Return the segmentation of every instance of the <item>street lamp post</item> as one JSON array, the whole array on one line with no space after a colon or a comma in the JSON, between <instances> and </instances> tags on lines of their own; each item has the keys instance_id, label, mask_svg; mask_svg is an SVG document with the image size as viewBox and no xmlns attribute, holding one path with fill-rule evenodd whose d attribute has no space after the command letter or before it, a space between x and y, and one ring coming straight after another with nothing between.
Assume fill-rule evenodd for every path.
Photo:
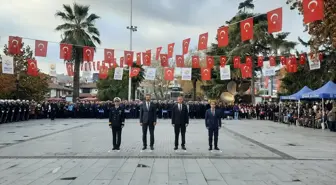
<instances>
[{"instance_id":1,"label":"street lamp post","mask_svg":"<svg viewBox=\"0 0 336 185\"><path fill-rule=\"evenodd\" d=\"M126 28L130 30L130 51L132 51L132 33L137 31L137 26L133 26L132 23L132 1L134 0L130 0L131 7L129 8L131 8L130 11L130 26L126 26L128 27ZM129 76L128 92L128 99L130 102L131 98L131 94L132 82L131 80L132 80ZM129 66L129 73L130 75L131 66Z\"/></svg>"}]
</instances>

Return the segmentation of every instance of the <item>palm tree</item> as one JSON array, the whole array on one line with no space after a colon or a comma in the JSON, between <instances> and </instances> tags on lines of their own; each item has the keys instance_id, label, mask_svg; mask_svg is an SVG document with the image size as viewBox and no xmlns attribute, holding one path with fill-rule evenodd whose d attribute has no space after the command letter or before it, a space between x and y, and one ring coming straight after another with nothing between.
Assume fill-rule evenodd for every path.
<instances>
[{"instance_id":1,"label":"palm tree","mask_svg":"<svg viewBox=\"0 0 336 185\"><path fill-rule=\"evenodd\" d=\"M79 97L79 81L80 63L83 62L83 46L96 47L95 43L100 44L101 42L99 38L100 34L98 30L95 26L95 21L100 18L100 17L95 14L89 14L89 6L81 5L74 3L72 8L70 5L63 5L64 12L58 10L54 16L60 17L64 23L56 27L55 31L62 31L62 38L61 43L68 43L73 45L73 55L72 62L74 62L74 68L73 91L73 102Z\"/></svg>"},{"instance_id":2,"label":"palm tree","mask_svg":"<svg viewBox=\"0 0 336 185\"><path fill-rule=\"evenodd\" d=\"M194 69L193 67L192 72L192 74L191 78L193 89L193 101L196 101L197 81L202 81L200 70L201 69Z\"/></svg>"},{"instance_id":3,"label":"palm tree","mask_svg":"<svg viewBox=\"0 0 336 185\"><path fill-rule=\"evenodd\" d=\"M132 96L131 99L135 99L135 96L136 90L139 86L140 84L145 78L144 79L145 72L142 66L143 65L138 65L135 63L134 62L132 67L135 67L140 68L140 72L139 72L138 76L132 78L132 87L131 91L132 89L131 96Z\"/></svg>"},{"instance_id":4,"label":"palm tree","mask_svg":"<svg viewBox=\"0 0 336 185\"><path fill-rule=\"evenodd\" d=\"M246 9L254 9L254 7L253 0L245 0L245 1L240 3L238 7L239 13L243 13L241 12L245 13L246 11Z\"/></svg>"}]
</instances>

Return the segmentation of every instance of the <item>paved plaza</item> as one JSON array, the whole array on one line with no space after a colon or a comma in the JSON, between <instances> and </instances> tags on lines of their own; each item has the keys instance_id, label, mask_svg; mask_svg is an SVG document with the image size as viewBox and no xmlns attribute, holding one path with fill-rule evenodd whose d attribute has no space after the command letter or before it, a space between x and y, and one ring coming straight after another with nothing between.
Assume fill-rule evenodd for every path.
<instances>
[{"instance_id":1,"label":"paved plaza","mask_svg":"<svg viewBox=\"0 0 336 185\"><path fill-rule=\"evenodd\" d=\"M186 134L187 152L173 150L174 144L174 132L169 120L159 120L155 132L155 151L142 151L141 128L137 120L128 120L122 134L122 147L120 152L111 152L111 131L108 126L107 120L85 119L59 119L54 121L42 120L0 125L0 185L121 185L208 185L320 185L336 185L336 133L325 130L317 130L285 125L267 121L247 120L236 121L232 120L226 121L219 133L219 147L223 152L208 152L207 132L204 125L204 120L191 120Z\"/></svg>"}]
</instances>

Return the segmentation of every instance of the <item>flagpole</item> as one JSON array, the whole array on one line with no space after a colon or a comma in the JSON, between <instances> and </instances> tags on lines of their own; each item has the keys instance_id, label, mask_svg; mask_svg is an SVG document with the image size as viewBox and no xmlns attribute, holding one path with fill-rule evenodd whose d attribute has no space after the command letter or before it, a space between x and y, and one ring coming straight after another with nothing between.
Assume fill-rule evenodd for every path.
<instances>
[{"instance_id":1,"label":"flagpole","mask_svg":"<svg viewBox=\"0 0 336 185\"><path fill-rule=\"evenodd\" d=\"M130 51L132 51L132 32L136 32L137 30L137 26L133 26L132 23L132 5L133 1L132 3L133 0L130 0L130 26L126 26L128 27L126 28L130 30ZM132 82L131 80L132 80L129 76L128 90L128 99L130 102L131 98L131 94ZM129 75L130 75L131 66L129 66ZM132 62L133 64L133 61Z\"/></svg>"}]
</instances>

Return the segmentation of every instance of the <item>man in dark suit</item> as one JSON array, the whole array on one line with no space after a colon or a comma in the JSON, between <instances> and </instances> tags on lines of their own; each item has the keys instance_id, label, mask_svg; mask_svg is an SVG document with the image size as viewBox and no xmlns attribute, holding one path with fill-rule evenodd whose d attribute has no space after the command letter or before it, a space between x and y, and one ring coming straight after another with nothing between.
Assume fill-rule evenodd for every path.
<instances>
[{"instance_id":1,"label":"man in dark suit","mask_svg":"<svg viewBox=\"0 0 336 185\"><path fill-rule=\"evenodd\" d=\"M174 126L175 138L175 146L174 150L177 150L178 148L179 135L181 131L181 133L182 141L181 146L183 150L186 150L185 143L185 139L186 127L188 126L189 122L189 118L187 105L183 104L183 99L181 96L177 98L178 103L173 106L172 111L172 116L171 121L172 119L172 125Z\"/></svg>"},{"instance_id":2,"label":"man in dark suit","mask_svg":"<svg viewBox=\"0 0 336 185\"><path fill-rule=\"evenodd\" d=\"M215 150L220 150L218 147L218 131L221 127L221 114L218 109L217 111L216 108L216 102L214 101L213 100L210 104L211 108L206 111L205 116L205 123L207 130L208 128L209 144L209 149L211 152L212 148L212 144L213 138L214 136L214 144Z\"/></svg>"},{"instance_id":3,"label":"man in dark suit","mask_svg":"<svg viewBox=\"0 0 336 185\"><path fill-rule=\"evenodd\" d=\"M143 149L141 150L146 150L147 148L147 131L149 128L150 136L150 149L153 150L154 150L154 131L157 119L156 108L155 104L151 102L151 95L147 94L146 96L146 100L140 106L140 125L142 126L143 138L142 136L143 144Z\"/></svg>"},{"instance_id":4,"label":"man in dark suit","mask_svg":"<svg viewBox=\"0 0 336 185\"><path fill-rule=\"evenodd\" d=\"M109 126L112 130L113 141L113 146L112 150L120 150L121 138L122 129L124 126L125 118L124 109L120 107L120 103L121 99L119 97L115 97L114 100L115 106L110 109L109 118Z\"/></svg>"}]
</instances>

